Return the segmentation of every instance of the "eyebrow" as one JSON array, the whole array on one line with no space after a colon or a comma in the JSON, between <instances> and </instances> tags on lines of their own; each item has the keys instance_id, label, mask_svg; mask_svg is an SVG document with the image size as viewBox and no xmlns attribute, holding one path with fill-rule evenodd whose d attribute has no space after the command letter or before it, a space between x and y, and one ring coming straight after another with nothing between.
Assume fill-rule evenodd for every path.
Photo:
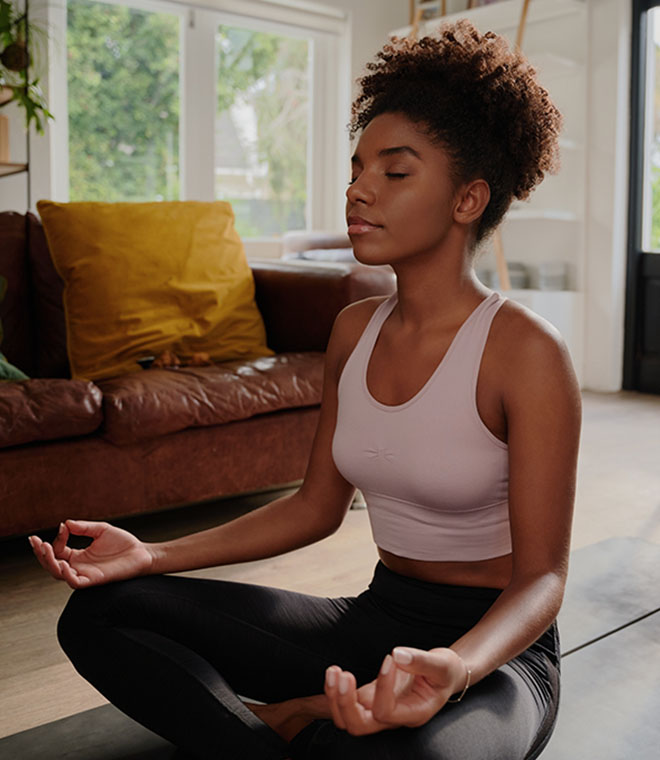
<instances>
[{"instance_id":1,"label":"eyebrow","mask_svg":"<svg viewBox=\"0 0 660 760\"><path fill-rule=\"evenodd\" d=\"M411 147L406 145L396 146L380 150L378 154L380 156L387 156L405 153L409 154L420 160L421 160L421 156L416 150ZM357 153L352 156L351 161L353 163L362 163Z\"/></svg>"}]
</instances>

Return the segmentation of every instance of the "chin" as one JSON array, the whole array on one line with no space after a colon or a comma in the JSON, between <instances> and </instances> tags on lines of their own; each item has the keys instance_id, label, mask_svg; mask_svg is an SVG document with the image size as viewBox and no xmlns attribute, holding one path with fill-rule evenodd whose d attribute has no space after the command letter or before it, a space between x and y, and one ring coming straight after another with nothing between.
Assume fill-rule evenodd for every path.
<instances>
[{"instance_id":1,"label":"chin","mask_svg":"<svg viewBox=\"0 0 660 760\"><path fill-rule=\"evenodd\" d=\"M361 264L373 266L390 264L392 259L397 257L388 256L383 246L368 242L360 236L352 236L351 240L355 257Z\"/></svg>"}]
</instances>

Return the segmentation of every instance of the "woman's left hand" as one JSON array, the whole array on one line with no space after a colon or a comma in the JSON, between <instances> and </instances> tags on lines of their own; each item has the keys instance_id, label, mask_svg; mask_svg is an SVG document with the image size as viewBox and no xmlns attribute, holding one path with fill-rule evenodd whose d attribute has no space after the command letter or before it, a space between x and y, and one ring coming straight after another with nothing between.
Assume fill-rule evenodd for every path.
<instances>
[{"instance_id":1,"label":"woman's left hand","mask_svg":"<svg viewBox=\"0 0 660 760\"><path fill-rule=\"evenodd\" d=\"M329 702L334 724L354 735L363 735L403 726L414 727L423 725L443 707L451 695L462 690L467 678L467 667L459 655L451 649L436 649L427 651L406 647L397 647L384 660L377 678L357 689L354 674L332 665L326 672L325 692Z\"/></svg>"}]
</instances>

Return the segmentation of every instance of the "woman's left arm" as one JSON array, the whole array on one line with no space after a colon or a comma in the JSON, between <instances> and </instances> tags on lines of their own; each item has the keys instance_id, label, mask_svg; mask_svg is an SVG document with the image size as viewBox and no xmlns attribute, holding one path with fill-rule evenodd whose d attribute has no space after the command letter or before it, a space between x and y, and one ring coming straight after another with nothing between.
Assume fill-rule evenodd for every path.
<instances>
[{"instance_id":1,"label":"woman's left arm","mask_svg":"<svg viewBox=\"0 0 660 760\"><path fill-rule=\"evenodd\" d=\"M552 329L523 323L517 347L507 362L507 382L503 384L503 405L507 421L509 456L509 509L512 543L512 579L496 602L477 625L454 643L451 648L460 655L472 672L471 683L476 682L526 649L545 631L556 617L562 602L568 566L581 420L580 392L568 352L562 340Z\"/></svg>"}]
</instances>

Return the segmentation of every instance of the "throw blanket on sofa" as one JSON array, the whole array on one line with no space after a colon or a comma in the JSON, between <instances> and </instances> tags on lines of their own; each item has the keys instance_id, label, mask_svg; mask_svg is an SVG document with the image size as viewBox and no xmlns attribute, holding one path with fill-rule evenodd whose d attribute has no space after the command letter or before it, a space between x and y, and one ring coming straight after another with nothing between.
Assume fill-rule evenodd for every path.
<instances>
[{"instance_id":1,"label":"throw blanket on sofa","mask_svg":"<svg viewBox=\"0 0 660 760\"><path fill-rule=\"evenodd\" d=\"M25 380L30 379L22 371L7 361L3 354L0 352L0 381L10 381Z\"/></svg>"},{"instance_id":2,"label":"throw blanket on sofa","mask_svg":"<svg viewBox=\"0 0 660 760\"><path fill-rule=\"evenodd\" d=\"M0 351L0 381L4 380L8 381L21 380L29 379L23 372L13 365L9 363ZM7 289L7 281L5 277L0 276L0 302L2 302ZM0 345L2 342L3 335L2 324L0 321Z\"/></svg>"}]
</instances>

